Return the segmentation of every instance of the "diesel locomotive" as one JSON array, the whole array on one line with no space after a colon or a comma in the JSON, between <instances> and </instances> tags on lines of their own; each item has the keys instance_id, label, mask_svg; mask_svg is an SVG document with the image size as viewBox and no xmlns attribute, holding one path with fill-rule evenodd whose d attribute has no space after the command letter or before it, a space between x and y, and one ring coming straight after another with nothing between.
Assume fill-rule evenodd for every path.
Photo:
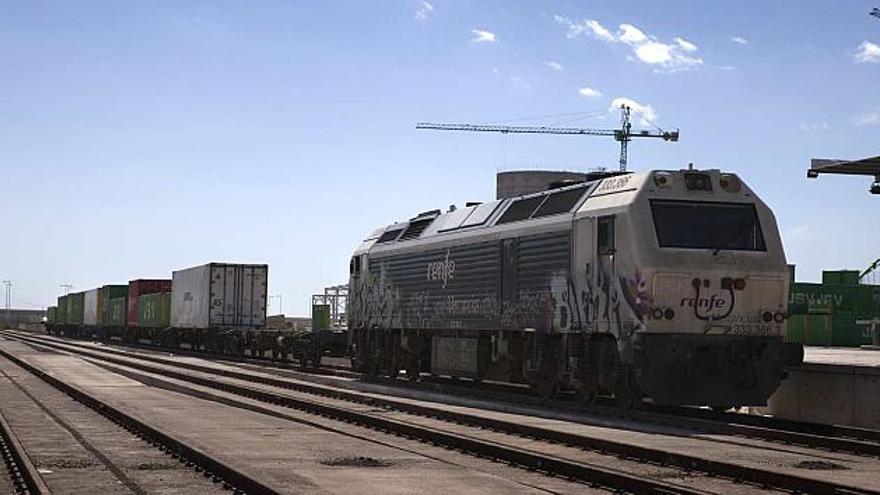
<instances>
[{"instance_id":1,"label":"diesel locomotive","mask_svg":"<svg viewBox=\"0 0 880 495\"><path fill-rule=\"evenodd\" d=\"M615 174L531 194L453 209L429 211L373 231L356 249L350 261L349 308L350 353L355 368L368 373L419 377L422 373L527 384L545 398L570 389L589 401L599 395L611 395L624 407L636 406L645 398L659 405L763 406L785 376L784 367L802 361L803 348L783 341L789 279L785 256L773 212L736 174L713 170L684 169Z\"/></svg>"}]
</instances>

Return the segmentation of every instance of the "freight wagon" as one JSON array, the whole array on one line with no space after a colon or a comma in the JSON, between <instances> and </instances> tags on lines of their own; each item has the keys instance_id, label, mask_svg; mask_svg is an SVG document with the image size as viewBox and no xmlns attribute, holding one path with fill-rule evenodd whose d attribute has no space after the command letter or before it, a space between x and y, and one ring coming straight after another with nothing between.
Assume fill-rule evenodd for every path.
<instances>
[{"instance_id":1,"label":"freight wagon","mask_svg":"<svg viewBox=\"0 0 880 495\"><path fill-rule=\"evenodd\" d=\"M715 170L660 170L647 172L608 175L597 180L448 211L433 210L374 231L355 251L350 261L349 326L353 366L364 372L396 376L401 368L414 378L423 373L527 383L541 396L551 396L561 389L571 389L589 401L598 394L613 394L623 407L638 404L645 395L657 403L726 406L763 405L784 377L784 366L802 361L802 347L783 342L788 282L784 253L773 213L736 175Z\"/></svg>"},{"instance_id":2,"label":"freight wagon","mask_svg":"<svg viewBox=\"0 0 880 495\"><path fill-rule=\"evenodd\" d=\"M321 336L309 333L266 329L268 266L264 264L211 263L173 272L171 279L136 279L125 285L105 285L100 288L59 297L53 318L46 321L48 333L88 338L154 345L172 348L184 347L195 350L236 355L271 356L278 359L295 359L310 365L318 364L326 346Z\"/></svg>"}]
</instances>

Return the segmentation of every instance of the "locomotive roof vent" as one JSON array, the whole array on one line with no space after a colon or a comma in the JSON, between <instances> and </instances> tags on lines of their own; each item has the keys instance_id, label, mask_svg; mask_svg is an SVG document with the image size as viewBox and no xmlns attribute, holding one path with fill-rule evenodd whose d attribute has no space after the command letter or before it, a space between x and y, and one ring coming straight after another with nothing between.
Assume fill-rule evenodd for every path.
<instances>
[{"instance_id":1,"label":"locomotive roof vent","mask_svg":"<svg viewBox=\"0 0 880 495\"><path fill-rule=\"evenodd\" d=\"M434 220L437 216L430 216L421 218L411 221L399 239L400 241L414 239L420 236Z\"/></svg>"},{"instance_id":2,"label":"locomotive roof vent","mask_svg":"<svg viewBox=\"0 0 880 495\"><path fill-rule=\"evenodd\" d=\"M537 218L570 212L576 206L589 188L590 184L584 184L580 186L557 190L549 194L543 194L521 198L513 201L496 224L503 224L533 218Z\"/></svg>"}]
</instances>

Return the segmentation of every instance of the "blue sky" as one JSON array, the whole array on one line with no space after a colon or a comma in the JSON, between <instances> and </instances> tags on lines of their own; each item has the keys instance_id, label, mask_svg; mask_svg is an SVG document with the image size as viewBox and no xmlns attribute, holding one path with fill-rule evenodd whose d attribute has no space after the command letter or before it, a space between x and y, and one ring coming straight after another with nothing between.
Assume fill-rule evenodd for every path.
<instances>
[{"instance_id":1,"label":"blue sky","mask_svg":"<svg viewBox=\"0 0 880 495\"><path fill-rule=\"evenodd\" d=\"M681 128L681 143L638 140L629 148L631 169L710 167L738 172L776 211L790 262L797 263L800 280L817 280L822 269L863 268L880 255L880 199L867 194L868 178L831 177L805 179L810 157L859 158L880 154L880 20L867 14L878 3L871 0L778 2L375 1L302 2L144 1L0 1L0 207L0 278L12 280L16 307L49 305L67 282L79 290L140 277L169 277L172 270L212 261L269 262L271 294L283 294L285 313L306 314L310 293L346 280L349 253L371 229L425 210L492 198L497 170L544 167L576 170L616 166L618 147L610 138L446 133L414 130L416 121L554 123L554 119L526 119L522 117L583 112L571 125L614 127L619 117L610 108L616 98L632 99L662 127Z\"/></svg>"}]
</instances>

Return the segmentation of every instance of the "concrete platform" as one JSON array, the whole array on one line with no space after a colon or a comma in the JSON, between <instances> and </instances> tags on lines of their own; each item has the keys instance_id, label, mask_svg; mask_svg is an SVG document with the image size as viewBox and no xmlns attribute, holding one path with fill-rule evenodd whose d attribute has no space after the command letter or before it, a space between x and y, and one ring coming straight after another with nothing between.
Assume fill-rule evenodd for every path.
<instances>
[{"instance_id":1,"label":"concrete platform","mask_svg":"<svg viewBox=\"0 0 880 495\"><path fill-rule=\"evenodd\" d=\"M785 380L775 394L770 398L767 411L772 415L788 419L828 424L843 425L880 430L880 352L867 349L843 348L805 347L805 363L798 367L789 368L789 378Z\"/></svg>"}]
</instances>

